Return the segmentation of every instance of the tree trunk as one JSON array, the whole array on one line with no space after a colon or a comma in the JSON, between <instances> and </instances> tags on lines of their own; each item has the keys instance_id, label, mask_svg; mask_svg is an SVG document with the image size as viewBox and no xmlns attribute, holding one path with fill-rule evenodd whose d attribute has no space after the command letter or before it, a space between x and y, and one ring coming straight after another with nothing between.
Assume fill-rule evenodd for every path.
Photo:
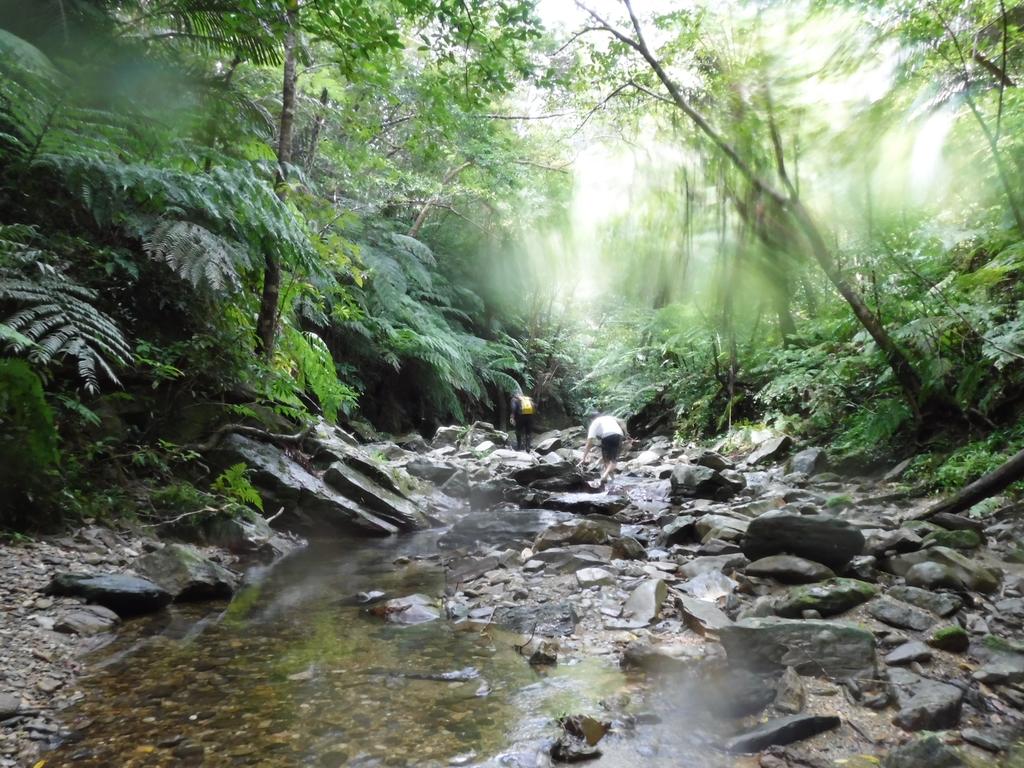
<instances>
[{"instance_id":1,"label":"tree trunk","mask_svg":"<svg viewBox=\"0 0 1024 768\"><path fill-rule=\"evenodd\" d=\"M329 101L329 93L327 88L323 88L320 97L320 112L317 116L314 122L310 133L309 142L304 163L305 172L309 176L312 172L317 150L320 134L326 121L326 112Z\"/></svg>"},{"instance_id":2,"label":"tree trunk","mask_svg":"<svg viewBox=\"0 0 1024 768\"><path fill-rule=\"evenodd\" d=\"M441 199L440 194L428 200L424 203L408 233L409 237L418 237L420 231L430 211ZM442 190L464 170L474 163L467 161L453 168L446 173L442 180L441 185Z\"/></svg>"},{"instance_id":3,"label":"tree trunk","mask_svg":"<svg viewBox=\"0 0 1024 768\"><path fill-rule=\"evenodd\" d=\"M295 110L297 29L299 12L297 0L290 0L286 17L287 28L285 37L282 94L282 108L280 117L277 156L279 164L274 178L278 197L283 201L287 195L287 168L291 161ZM265 267L260 309L257 321L257 338L259 349L264 358L268 359L272 356L276 340L282 271L279 259L274 249L275 243L264 243L264 257Z\"/></svg>"},{"instance_id":4,"label":"tree trunk","mask_svg":"<svg viewBox=\"0 0 1024 768\"><path fill-rule=\"evenodd\" d=\"M939 513L957 513L968 509L981 501L998 493L1017 481L1024 479L1024 450L1021 450L1001 466L970 484L953 496L914 516L914 519L928 518Z\"/></svg>"}]
</instances>

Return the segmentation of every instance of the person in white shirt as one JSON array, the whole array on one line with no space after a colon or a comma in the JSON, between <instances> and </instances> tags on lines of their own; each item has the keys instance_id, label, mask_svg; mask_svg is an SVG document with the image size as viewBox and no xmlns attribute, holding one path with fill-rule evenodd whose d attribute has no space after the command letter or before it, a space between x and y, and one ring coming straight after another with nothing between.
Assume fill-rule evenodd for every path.
<instances>
[{"instance_id":1,"label":"person in white shirt","mask_svg":"<svg viewBox=\"0 0 1024 768\"><path fill-rule=\"evenodd\" d=\"M610 481L613 477L623 441L628 437L624 422L611 416L594 414L588 430L583 456L580 462L581 467L585 466L593 444L595 440L600 441L603 465L603 470L599 480L593 487L596 487Z\"/></svg>"}]
</instances>

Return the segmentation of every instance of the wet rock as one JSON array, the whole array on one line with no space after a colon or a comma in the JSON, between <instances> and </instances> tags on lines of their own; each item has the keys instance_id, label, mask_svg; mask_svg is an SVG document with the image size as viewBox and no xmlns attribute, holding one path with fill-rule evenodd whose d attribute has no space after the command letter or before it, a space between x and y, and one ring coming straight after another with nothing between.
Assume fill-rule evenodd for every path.
<instances>
[{"instance_id":1,"label":"wet rock","mask_svg":"<svg viewBox=\"0 0 1024 768\"><path fill-rule=\"evenodd\" d=\"M541 440L536 446L535 450L539 455L543 455L551 453L560 449L564 446L564 441L559 435Z\"/></svg>"},{"instance_id":2,"label":"wet rock","mask_svg":"<svg viewBox=\"0 0 1024 768\"><path fill-rule=\"evenodd\" d=\"M776 710L785 714L797 714L803 711L806 704L806 692L800 675L791 667L787 667L783 674L776 683L776 693L774 704Z\"/></svg>"},{"instance_id":3,"label":"wet rock","mask_svg":"<svg viewBox=\"0 0 1024 768\"><path fill-rule=\"evenodd\" d=\"M984 532L986 525L984 520L970 518L965 516L946 512L942 512L929 517L930 522L948 530L972 530L980 534Z\"/></svg>"},{"instance_id":4,"label":"wet rock","mask_svg":"<svg viewBox=\"0 0 1024 768\"><path fill-rule=\"evenodd\" d=\"M600 758L601 752L596 746L610 728L612 724L584 715L575 715L559 719L559 723L563 729L563 735L551 746L550 755L555 762L575 763Z\"/></svg>"},{"instance_id":5,"label":"wet rock","mask_svg":"<svg viewBox=\"0 0 1024 768\"><path fill-rule=\"evenodd\" d=\"M588 545L602 545L611 543L620 533L620 525L613 520L584 518L558 523L548 527L539 534L534 542L533 548L535 552L553 548L579 544Z\"/></svg>"},{"instance_id":6,"label":"wet rock","mask_svg":"<svg viewBox=\"0 0 1024 768\"><path fill-rule=\"evenodd\" d=\"M952 625L938 628L933 631L928 639L928 644L937 649L955 653L961 653L967 650L970 644L970 639L968 633L963 628L958 625Z\"/></svg>"},{"instance_id":7,"label":"wet rock","mask_svg":"<svg viewBox=\"0 0 1024 768\"><path fill-rule=\"evenodd\" d=\"M862 627L836 622L765 617L761 618L745 618L720 631L720 640L726 651L731 664L756 671L779 672L790 666L802 675L819 675L838 678L859 676L874 670L876 665L874 636Z\"/></svg>"},{"instance_id":8,"label":"wet rock","mask_svg":"<svg viewBox=\"0 0 1024 768\"><path fill-rule=\"evenodd\" d=\"M929 661L932 657L932 651L928 646L919 641L910 641L899 646L884 657L885 664L889 666L903 666L908 665L914 662Z\"/></svg>"},{"instance_id":9,"label":"wet rock","mask_svg":"<svg viewBox=\"0 0 1024 768\"><path fill-rule=\"evenodd\" d=\"M468 557L449 561L445 564L448 570L447 582L454 585L470 582L499 567L500 563L498 556L490 555L483 557Z\"/></svg>"},{"instance_id":10,"label":"wet rock","mask_svg":"<svg viewBox=\"0 0 1024 768\"><path fill-rule=\"evenodd\" d=\"M698 557L682 565L679 569L679 573L686 578L690 579L695 578L705 573L713 572L728 573L745 566L748 562L745 556L732 554Z\"/></svg>"},{"instance_id":11,"label":"wet rock","mask_svg":"<svg viewBox=\"0 0 1024 768\"><path fill-rule=\"evenodd\" d=\"M889 669L889 676L898 704L899 712L893 719L893 723L907 731L926 730L940 730L955 727L959 721L964 694L964 690L955 685L922 677L908 670L897 667Z\"/></svg>"},{"instance_id":12,"label":"wet rock","mask_svg":"<svg viewBox=\"0 0 1024 768\"><path fill-rule=\"evenodd\" d=\"M963 600L955 594L936 592L909 586L893 586L887 592L887 596L929 611L941 617L949 616L959 610L963 605Z\"/></svg>"},{"instance_id":13,"label":"wet rock","mask_svg":"<svg viewBox=\"0 0 1024 768\"><path fill-rule=\"evenodd\" d=\"M681 584L680 589L693 597L703 601L715 602L720 598L730 596L737 588L739 584L719 571L707 571Z\"/></svg>"},{"instance_id":14,"label":"wet rock","mask_svg":"<svg viewBox=\"0 0 1024 768\"><path fill-rule=\"evenodd\" d=\"M402 598L398 598L375 604L367 610L371 613L384 619L391 623L403 625L416 625L440 619L440 613L435 607L435 601L427 595L414 594Z\"/></svg>"},{"instance_id":15,"label":"wet rock","mask_svg":"<svg viewBox=\"0 0 1024 768\"><path fill-rule=\"evenodd\" d=\"M752 560L778 554L792 554L818 562L834 569L842 568L855 556L861 553L865 544L863 533L848 522L826 515L800 515L782 511L765 513L750 523L742 544L744 554Z\"/></svg>"},{"instance_id":16,"label":"wet rock","mask_svg":"<svg viewBox=\"0 0 1024 768\"><path fill-rule=\"evenodd\" d=\"M567 601L554 601L540 605L501 606L494 611L492 621L496 624L525 635L532 635L552 637L559 637L572 634L579 620L578 616L572 604Z\"/></svg>"},{"instance_id":17,"label":"wet rock","mask_svg":"<svg viewBox=\"0 0 1024 768\"><path fill-rule=\"evenodd\" d=\"M679 498L694 497L712 499L725 499L742 489L743 485L715 470L708 467L692 464L678 464L672 471L670 478L671 491L673 496Z\"/></svg>"},{"instance_id":18,"label":"wet rock","mask_svg":"<svg viewBox=\"0 0 1024 768\"><path fill-rule=\"evenodd\" d=\"M667 587L665 581L661 579L649 579L638 585L631 593L624 606L623 612L626 617L645 625L652 623L660 617L662 606L667 597Z\"/></svg>"},{"instance_id":19,"label":"wet rock","mask_svg":"<svg viewBox=\"0 0 1024 768\"><path fill-rule=\"evenodd\" d=\"M464 499L469 497L471 493L472 487L469 475L465 470L458 470L440 486L440 490L445 494L454 498Z\"/></svg>"},{"instance_id":20,"label":"wet rock","mask_svg":"<svg viewBox=\"0 0 1024 768\"><path fill-rule=\"evenodd\" d=\"M868 613L881 622L898 628L919 631L923 631L935 624L935 616L929 612L914 607L900 601L882 597L870 604L867 609Z\"/></svg>"},{"instance_id":21,"label":"wet rock","mask_svg":"<svg viewBox=\"0 0 1024 768\"><path fill-rule=\"evenodd\" d=\"M720 718L739 718L760 713L774 700L776 693L774 685L762 677L741 669L730 669L723 672L708 672L693 680L690 685L693 695L710 714Z\"/></svg>"},{"instance_id":22,"label":"wet rock","mask_svg":"<svg viewBox=\"0 0 1024 768\"><path fill-rule=\"evenodd\" d=\"M624 650L621 660L621 667L628 669L639 669L656 674L671 673L681 673L691 668L695 662L703 656L703 647L693 644L653 644L646 640L638 640L629 643Z\"/></svg>"},{"instance_id":23,"label":"wet rock","mask_svg":"<svg viewBox=\"0 0 1024 768\"><path fill-rule=\"evenodd\" d=\"M789 472L800 473L809 476L813 475L824 470L827 465L827 457L824 449L813 447L798 452L791 457L787 463L787 468Z\"/></svg>"},{"instance_id":24,"label":"wet rock","mask_svg":"<svg viewBox=\"0 0 1024 768\"><path fill-rule=\"evenodd\" d=\"M284 514L279 518L281 527L312 536L332 536L341 533L360 533L364 535L388 535L398 531L426 527L425 518L414 521L404 521L400 524L386 519L360 504L346 498L334 490L320 477L273 445L257 441L232 433L222 440L218 448L210 453L212 463L226 467L243 461L253 471L252 482L259 489L266 509L284 509Z\"/></svg>"},{"instance_id":25,"label":"wet rock","mask_svg":"<svg viewBox=\"0 0 1024 768\"><path fill-rule=\"evenodd\" d=\"M70 609L63 613L54 623L54 631L82 636L90 636L112 631L120 621L118 615L111 610L99 605L87 605Z\"/></svg>"},{"instance_id":26,"label":"wet rock","mask_svg":"<svg viewBox=\"0 0 1024 768\"><path fill-rule=\"evenodd\" d=\"M412 502L394 489L394 482L388 487L377 482L372 478L343 462L335 462L328 467L324 474L325 482L346 497L359 503L395 525L401 530L407 530L426 527L427 521L421 510Z\"/></svg>"},{"instance_id":27,"label":"wet rock","mask_svg":"<svg viewBox=\"0 0 1024 768\"><path fill-rule=\"evenodd\" d=\"M559 491L566 491L579 488L583 483L583 477L575 470L575 466L571 463L554 454L550 454L544 458L551 461L543 461L535 465L515 470L510 476L514 481L522 485L537 487L538 482L555 480L559 482L544 484L544 490Z\"/></svg>"},{"instance_id":28,"label":"wet rock","mask_svg":"<svg viewBox=\"0 0 1024 768\"><path fill-rule=\"evenodd\" d=\"M716 634L723 628L733 623L714 603L693 597L682 595L677 595L677 605L683 618L684 623L691 629L701 635Z\"/></svg>"},{"instance_id":29,"label":"wet rock","mask_svg":"<svg viewBox=\"0 0 1024 768\"><path fill-rule=\"evenodd\" d=\"M746 566L744 570L747 575L763 578L771 578L786 584L801 584L818 582L833 578L835 574L831 569L819 563L799 557L790 555L773 555L756 560Z\"/></svg>"},{"instance_id":30,"label":"wet rock","mask_svg":"<svg viewBox=\"0 0 1024 768\"><path fill-rule=\"evenodd\" d=\"M1002 727L981 729L971 728L965 728L960 732L964 740L989 752L998 753L1006 750L1019 734L1014 728Z\"/></svg>"},{"instance_id":31,"label":"wet rock","mask_svg":"<svg viewBox=\"0 0 1024 768\"><path fill-rule=\"evenodd\" d=\"M440 486L458 471L457 467L446 462L435 460L425 457L419 457L405 464L405 470L414 477L426 480Z\"/></svg>"},{"instance_id":32,"label":"wet rock","mask_svg":"<svg viewBox=\"0 0 1024 768\"><path fill-rule=\"evenodd\" d=\"M844 572L845 575L865 581L874 582L878 580L879 574L877 557L869 555L861 555L853 558L847 566Z\"/></svg>"},{"instance_id":33,"label":"wet rock","mask_svg":"<svg viewBox=\"0 0 1024 768\"><path fill-rule=\"evenodd\" d=\"M557 641L550 639L544 639L537 643L529 658L529 664L532 666L551 666L557 664L560 647Z\"/></svg>"},{"instance_id":34,"label":"wet rock","mask_svg":"<svg viewBox=\"0 0 1024 768\"><path fill-rule=\"evenodd\" d=\"M882 768L921 768L925 766L929 768L968 768L957 750L943 743L941 739L935 734L928 734L913 740L890 751L882 761Z\"/></svg>"},{"instance_id":35,"label":"wet rock","mask_svg":"<svg viewBox=\"0 0 1024 768\"><path fill-rule=\"evenodd\" d=\"M57 574L44 591L48 594L64 596L76 596L110 609L122 617L153 612L159 610L171 602L171 595L159 586L145 579L123 574L84 575L68 574Z\"/></svg>"},{"instance_id":36,"label":"wet rock","mask_svg":"<svg viewBox=\"0 0 1024 768\"><path fill-rule=\"evenodd\" d=\"M600 515L611 516L625 508L629 502L626 498L608 493L556 493L548 496L540 502L539 506L548 509L563 511L583 516L596 514Z\"/></svg>"},{"instance_id":37,"label":"wet rock","mask_svg":"<svg viewBox=\"0 0 1024 768\"><path fill-rule=\"evenodd\" d=\"M254 554L269 560L276 559L302 546L302 541L296 537L285 535L274 530L263 516L250 512L246 517L217 515L203 520L198 531L189 532L198 534L195 538L191 535L181 536L181 529L174 530L181 538L223 548L235 554Z\"/></svg>"},{"instance_id":38,"label":"wet rock","mask_svg":"<svg viewBox=\"0 0 1024 768\"><path fill-rule=\"evenodd\" d=\"M773 719L726 741L723 746L726 751L732 753L748 753L757 752L773 745L783 745L806 739L829 730L836 728L840 725L840 719L835 716L794 715L788 717Z\"/></svg>"},{"instance_id":39,"label":"wet rock","mask_svg":"<svg viewBox=\"0 0 1024 768\"><path fill-rule=\"evenodd\" d=\"M181 602L223 599L229 599L238 585L238 577L232 572L208 559L197 549L187 545L170 543L160 549L142 556L132 563L132 569L170 593L175 601Z\"/></svg>"},{"instance_id":40,"label":"wet rock","mask_svg":"<svg viewBox=\"0 0 1024 768\"><path fill-rule=\"evenodd\" d=\"M764 441L746 458L746 463L752 467L755 465L763 462L776 460L780 458L789 450L792 445L792 439L787 434Z\"/></svg>"},{"instance_id":41,"label":"wet rock","mask_svg":"<svg viewBox=\"0 0 1024 768\"><path fill-rule=\"evenodd\" d=\"M877 591L871 584L853 579L835 578L828 581L812 585L792 588L776 602L776 612L779 616L794 618L804 615L804 611L814 611L822 617L842 613L872 598Z\"/></svg>"},{"instance_id":42,"label":"wet rock","mask_svg":"<svg viewBox=\"0 0 1024 768\"><path fill-rule=\"evenodd\" d=\"M948 587L988 593L998 589L1002 576L994 569L990 569L952 549L940 545L926 550L905 554L890 558L885 563L886 569L895 574L906 578L908 584L926 589L934 589ZM929 564L924 568L912 571L915 566ZM934 568L936 564L942 568Z\"/></svg>"},{"instance_id":43,"label":"wet rock","mask_svg":"<svg viewBox=\"0 0 1024 768\"><path fill-rule=\"evenodd\" d=\"M576 572L577 583L583 589L595 586L609 585L615 583L615 578L613 574L608 571L601 568L583 568Z\"/></svg>"},{"instance_id":44,"label":"wet rock","mask_svg":"<svg viewBox=\"0 0 1024 768\"><path fill-rule=\"evenodd\" d=\"M572 545L559 548L553 548L534 553L533 559L546 563L549 571L564 573L574 573L582 568L597 567L608 564L611 560L612 548L607 546L597 545Z\"/></svg>"}]
</instances>

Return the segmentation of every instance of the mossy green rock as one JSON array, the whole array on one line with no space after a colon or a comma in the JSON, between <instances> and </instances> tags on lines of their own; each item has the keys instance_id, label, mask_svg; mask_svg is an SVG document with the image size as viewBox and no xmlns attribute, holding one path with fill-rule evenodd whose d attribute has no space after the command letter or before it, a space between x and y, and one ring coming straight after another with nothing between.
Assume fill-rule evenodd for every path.
<instances>
[{"instance_id":1,"label":"mossy green rock","mask_svg":"<svg viewBox=\"0 0 1024 768\"><path fill-rule=\"evenodd\" d=\"M824 617L842 613L874 597L877 589L869 583L855 579L841 578L834 578L814 585L791 588L776 604L776 612L780 617L797 618L802 616L804 611L815 611Z\"/></svg>"},{"instance_id":2,"label":"mossy green rock","mask_svg":"<svg viewBox=\"0 0 1024 768\"><path fill-rule=\"evenodd\" d=\"M933 531L924 538L924 546L941 546L961 550L971 550L980 547L983 543L980 535L974 530L964 529L966 530L949 530Z\"/></svg>"},{"instance_id":3,"label":"mossy green rock","mask_svg":"<svg viewBox=\"0 0 1024 768\"><path fill-rule=\"evenodd\" d=\"M939 628L934 631L928 639L928 644L933 647L938 649L955 653L961 653L967 650L970 642L968 633L961 627L957 625L952 625Z\"/></svg>"},{"instance_id":4,"label":"mossy green rock","mask_svg":"<svg viewBox=\"0 0 1024 768\"><path fill-rule=\"evenodd\" d=\"M928 521L920 520L913 520L903 523L903 527L912 531L923 538L932 533L947 530L936 524Z\"/></svg>"}]
</instances>

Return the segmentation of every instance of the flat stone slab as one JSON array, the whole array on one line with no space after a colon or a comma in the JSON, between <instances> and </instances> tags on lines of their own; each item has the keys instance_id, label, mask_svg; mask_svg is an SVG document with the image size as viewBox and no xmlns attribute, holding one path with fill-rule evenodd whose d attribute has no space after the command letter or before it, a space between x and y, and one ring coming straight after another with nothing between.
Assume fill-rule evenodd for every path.
<instances>
[{"instance_id":1,"label":"flat stone slab","mask_svg":"<svg viewBox=\"0 0 1024 768\"><path fill-rule=\"evenodd\" d=\"M885 656L884 661L887 666L898 666L907 665L914 662L929 661L933 654L931 649L925 644L919 641L911 641L899 646L894 650Z\"/></svg>"},{"instance_id":2,"label":"flat stone slab","mask_svg":"<svg viewBox=\"0 0 1024 768\"><path fill-rule=\"evenodd\" d=\"M963 605L963 600L955 594L932 591L910 586L893 586L886 592L887 596L929 611L941 617L949 616L959 610Z\"/></svg>"},{"instance_id":3,"label":"flat stone slab","mask_svg":"<svg viewBox=\"0 0 1024 768\"><path fill-rule=\"evenodd\" d=\"M702 635L716 634L722 629L734 623L714 603L685 595L677 595L677 602L683 617L684 622L693 630Z\"/></svg>"},{"instance_id":4,"label":"flat stone slab","mask_svg":"<svg viewBox=\"0 0 1024 768\"><path fill-rule=\"evenodd\" d=\"M908 731L927 730L934 731L956 727L959 722L965 691L956 685L922 677L902 668L894 667L889 670L889 678L895 693L900 711L893 719L894 724Z\"/></svg>"},{"instance_id":5,"label":"flat stone slab","mask_svg":"<svg viewBox=\"0 0 1024 768\"><path fill-rule=\"evenodd\" d=\"M746 575L764 578L771 578L786 584L800 584L820 582L834 577L835 573L829 568L817 562L793 555L771 555L752 562L744 568Z\"/></svg>"},{"instance_id":6,"label":"flat stone slab","mask_svg":"<svg viewBox=\"0 0 1024 768\"><path fill-rule=\"evenodd\" d=\"M855 677L876 670L875 640L873 634L861 626L831 621L786 619L773 617L751 617L736 622L720 631L720 640L726 651L731 664L761 672L781 672L792 666L800 675L836 678Z\"/></svg>"},{"instance_id":7,"label":"flat stone slab","mask_svg":"<svg viewBox=\"0 0 1024 768\"><path fill-rule=\"evenodd\" d=\"M754 753L774 745L784 745L808 738L838 727L841 722L837 716L793 715L788 717L773 719L726 741L723 746L726 751L732 753Z\"/></svg>"},{"instance_id":8,"label":"flat stone slab","mask_svg":"<svg viewBox=\"0 0 1024 768\"><path fill-rule=\"evenodd\" d=\"M817 562L834 569L840 569L864 550L865 540L861 531L846 521L827 515L802 515L789 512L768 512L750 522L742 544L744 554L752 560L778 554L791 554Z\"/></svg>"},{"instance_id":9,"label":"flat stone slab","mask_svg":"<svg viewBox=\"0 0 1024 768\"><path fill-rule=\"evenodd\" d=\"M799 618L807 611L814 611L824 617L840 614L872 598L876 593L875 586L855 579L835 578L827 581L806 586L792 587L776 604L776 612L780 617Z\"/></svg>"},{"instance_id":10,"label":"flat stone slab","mask_svg":"<svg viewBox=\"0 0 1024 768\"><path fill-rule=\"evenodd\" d=\"M171 602L171 594L156 584L145 579L123 574L83 575L64 573L56 576L45 589L46 594L65 596L76 596L108 608L123 617L153 612L159 610Z\"/></svg>"},{"instance_id":11,"label":"flat stone slab","mask_svg":"<svg viewBox=\"0 0 1024 768\"><path fill-rule=\"evenodd\" d=\"M935 615L897 600L882 597L867 606L867 612L876 619L886 624L902 629L908 629L916 631L924 631L933 625L936 621Z\"/></svg>"}]
</instances>

